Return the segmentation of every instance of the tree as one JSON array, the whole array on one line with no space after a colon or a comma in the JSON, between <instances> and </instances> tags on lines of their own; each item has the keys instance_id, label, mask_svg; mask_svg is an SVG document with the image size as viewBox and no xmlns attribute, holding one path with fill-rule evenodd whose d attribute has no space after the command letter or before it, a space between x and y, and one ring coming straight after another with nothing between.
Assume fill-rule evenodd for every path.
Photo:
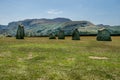
<instances>
[{"instance_id":1,"label":"tree","mask_svg":"<svg viewBox=\"0 0 120 80\"><path fill-rule=\"evenodd\" d=\"M80 37L78 29L75 29L72 34L72 40L80 40Z\"/></svg>"},{"instance_id":2,"label":"tree","mask_svg":"<svg viewBox=\"0 0 120 80\"><path fill-rule=\"evenodd\" d=\"M24 39L25 34L24 30L24 26L22 25L18 25L17 34L16 35L16 39Z\"/></svg>"}]
</instances>

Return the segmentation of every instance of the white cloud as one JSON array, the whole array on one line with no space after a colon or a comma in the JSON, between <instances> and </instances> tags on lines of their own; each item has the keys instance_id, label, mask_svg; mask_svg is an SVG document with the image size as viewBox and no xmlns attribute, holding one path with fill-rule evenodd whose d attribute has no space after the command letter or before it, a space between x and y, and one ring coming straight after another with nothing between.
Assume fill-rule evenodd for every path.
<instances>
[{"instance_id":1,"label":"white cloud","mask_svg":"<svg viewBox=\"0 0 120 80\"><path fill-rule=\"evenodd\" d=\"M64 12L59 10L53 9L50 10L48 10L47 13L50 14L55 14L53 15L61 14Z\"/></svg>"}]
</instances>

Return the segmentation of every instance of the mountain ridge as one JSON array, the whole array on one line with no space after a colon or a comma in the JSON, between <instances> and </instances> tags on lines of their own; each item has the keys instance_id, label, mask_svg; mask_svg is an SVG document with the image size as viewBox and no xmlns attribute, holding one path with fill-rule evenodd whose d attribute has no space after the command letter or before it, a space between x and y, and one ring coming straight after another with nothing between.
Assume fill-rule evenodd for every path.
<instances>
[{"instance_id":1,"label":"mountain ridge","mask_svg":"<svg viewBox=\"0 0 120 80\"><path fill-rule=\"evenodd\" d=\"M1 33L0 34L6 33L7 34L14 36L16 35L16 31L19 24L21 24L25 26L25 31L27 36L47 36L52 32L56 34L57 34L60 29L63 29L65 31L65 35L71 35L72 30L76 28L78 29L81 35L90 35L95 34L93 35L97 34L97 30L102 27L104 27L108 29L111 33L112 34L120 34L120 26L111 26L101 25L103 24L99 25L95 25L89 21L73 21L70 19L66 18L62 18L58 17L60 18L48 19L44 18L40 19L27 19L19 21L10 22L7 26L1 25L0 24L0 29Z\"/></svg>"}]
</instances>

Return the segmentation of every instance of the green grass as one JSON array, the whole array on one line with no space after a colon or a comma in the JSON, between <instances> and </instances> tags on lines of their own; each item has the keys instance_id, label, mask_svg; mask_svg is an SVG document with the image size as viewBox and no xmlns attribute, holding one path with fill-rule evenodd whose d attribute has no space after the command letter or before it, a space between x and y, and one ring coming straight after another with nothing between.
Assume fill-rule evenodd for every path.
<instances>
[{"instance_id":1,"label":"green grass","mask_svg":"<svg viewBox=\"0 0 120 80\"><path fill-rule=\"evenodd\" d=\"M112 37L113 41L111 42L100 42L96 41L95 37L81 37L81 41L72 41L70 37L69 37L64 40L49 40L49 39L45 37L41 37L39 38L25 38L25 40L17 40L14 38L1 38L0 41L0 80L120 80L120 37ZM91 57L104 57L108 59L99 59L89 58Z\"/></svg>"}]
</instances>

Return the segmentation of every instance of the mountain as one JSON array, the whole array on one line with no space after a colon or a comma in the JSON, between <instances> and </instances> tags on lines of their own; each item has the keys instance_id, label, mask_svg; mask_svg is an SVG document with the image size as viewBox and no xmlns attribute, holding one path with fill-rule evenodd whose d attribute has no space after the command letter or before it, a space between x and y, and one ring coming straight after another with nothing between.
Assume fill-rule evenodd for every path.
<instances>
[{"instance_id":1,"label":"mountain","mask_svg":"<svg viewBox=\"0 0 120 80\"><path fill-rule=\"evenodd\" d=\"M0 25L0 34L3 34L8 31L8 26L6 25Z\"/></svg>"},{"instance_id":2,"label":"mountain","mask_svg":"<svg viewBox=\"0 0 120 80\"><path fill-rule=\"evenodd\" d=\"M72 31L77 28L79 31L81 35L87 35L92 34L90 35L95 34L97 34L97 27L92 23L88 21L68 21L70 22L65 22L62 27L61 29L65 30L66 35L71 35Z\"/></svg>"},{"instance_id":3,"label":"mountain","mask_svg":"<svg viewBox=\"0 0 120 80\"><path fill-rule=\"evenodd\" d=\"M120 35L120 25L116 26L113 26L100 24L98 25L97 26L97 27L102 28L104 27L105 28L110 31L112 35Z\"/></svg>"},{"instance_id":4,"label":"mountain","mask_svg":"<svg viewBox=\"0 0 120 80\"><path fill-rule=\"evenodd\" d=\"M103 24L99 25L95 25L92 23L88 21L73 21L67 18L60 18L48 19L42 18L44 19L28 19L20 21L10 22L7 26L1 25L0 26L0 32L1 32L0 34L6 33L6 34L14 36L16 35L16 32L19 24L21 24L25 26L25 30L26 36L48 36L51 32L57 34L60 29L64 30L65 31L65 35L71 35L71 34L73 30L73 29L77 28L79 31L81 36L82 35L95 35L97 34L97 30L102 27L104 27L108 29L112 34L120 34L120 26L111 26L101 25Z\"/></svg>"},{"instance_id":5,"label":"mountain","mask_svg":"<svg viewBox=\"0 0 120 80\"><path fill-rule=\"evenodd\" d=\"M60 22L65 22L72 21L72 20L65 18L55 18L51 21Z\"/></svg>"},{"instance_id":6,"label":"mountain","mask_svg":"<svg viewBox=\"0 0 120 80\"><path fill-rule=\"evenodd\" d=\"M60 27L60 25L61 27L63 23L71 21L71 20L66 18L62 18L48 19L42 18L44 19L28 19L21 21L12 22L8 24L9 34L10 32L10 34L15 36L18 25L21 24L25 26L25 31L27 35L36 35L47 36L50 32L56 28Z\"/></svg>"},{"instance_id":7,"label":"mountain","mask_svg":"<svg viewBox=\"0 0 120 80\"><path fill-rule=\"evenodd\" d=\"M0 25L0 29L7 29L9 27L6 25Z\"/></svg>"},{"instance_id":8,"label":"mountain","mask_svg":"<svg viewBox=\"0 0 120 80\"><path fill-rule=\"evenodd\" d=\"M13 22L12 22L8 24L9 32L13 35L15 36L16 33L15 33L19 24L23 24L25 26L26 34L26 35L31 36L47 36L52 32L56 34L57 34L60 29L63 29L65 31L65 35L71 35L73 29L78 28L80 32L80 34L97 34L97 27L92 23L88 21L73 21L69 19L65 18L56 18L54 19L29 19L21 21Z\"/></svg>"}]
</instances>

